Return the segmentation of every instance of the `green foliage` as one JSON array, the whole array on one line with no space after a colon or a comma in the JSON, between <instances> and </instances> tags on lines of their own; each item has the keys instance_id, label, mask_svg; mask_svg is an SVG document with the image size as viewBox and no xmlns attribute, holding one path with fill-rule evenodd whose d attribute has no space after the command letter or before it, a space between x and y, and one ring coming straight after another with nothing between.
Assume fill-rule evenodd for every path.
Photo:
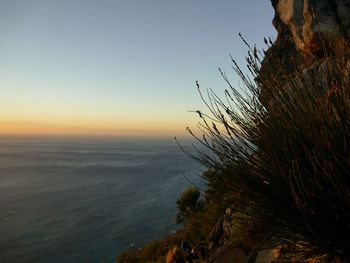
<instances>
[{"instance_id":1,"label":"green foliage","mask_svg":"<svg viewBox=\"0 0 350 263\"><path fill-rule=\"evenodd\" d=\"M200 196L200 192L196 188L192 187L189 187L188 189L183 192L176 202L177 208L176 222L177 224L181 223L185 223L189 216L195 212L199 209L198 201Z\"/></svg>"}]
</instances>

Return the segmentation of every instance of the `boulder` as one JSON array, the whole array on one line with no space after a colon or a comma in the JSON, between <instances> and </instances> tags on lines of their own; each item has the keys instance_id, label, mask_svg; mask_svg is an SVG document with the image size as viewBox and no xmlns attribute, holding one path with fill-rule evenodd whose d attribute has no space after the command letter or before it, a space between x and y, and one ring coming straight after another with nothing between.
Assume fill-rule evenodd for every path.
<instances>
[{"instance_id":1,"label":"boulder","mask_svg":"<svg viewBox=\"0 0 350 263\"><path fill-rule=\"evenodd\" d=\"M233 244L224 246L217 249L213 255L208 259L206 263L247 263L248 261L248 256L245 250L241 245L239 242Z\"/></svg>"},{"instance_id":2,"label":"boulder","mask_svg":"<svg viewBox=\"0 0 350 263\"><path fill-rule=\"evenodd\" d=\"M280 258L280 249L278 248L272 248L270 249L266 249L258 251L254 263L263 263L284 262L291 262Z\"/></svg>"}]
</instances>

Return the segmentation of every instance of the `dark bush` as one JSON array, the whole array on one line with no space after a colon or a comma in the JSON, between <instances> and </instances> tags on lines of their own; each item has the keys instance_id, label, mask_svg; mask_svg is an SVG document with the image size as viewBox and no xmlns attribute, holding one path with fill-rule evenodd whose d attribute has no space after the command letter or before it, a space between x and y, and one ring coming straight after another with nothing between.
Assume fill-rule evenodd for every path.
<instances>
[{"instance_id":1,"label":"dark bush","mask_svg":"<svg viewBox=\"0 0 350 263\"><path fill-rule=\"evenodd\" d=\"M235 70L245 85L245 89L235 89L224 72L219 70L229 87L221 98L209 90L206 98L197 85L201 96L210 113L197 111L201 120L199 127L202 133L200 136L189 131L209 151L196 151L190 155L207 166L208 172L203 176L208 182L208 196L222 202L233 204L240 209L241 219L236 220L241 229L250 229L249 224L257 226L272 226L274 233L289 240L299 248L304 257L314 257L325 253L345 258L349 256L350 238L350 158L350 64L349 47L346 41L338 40L326 44L325 56L321 62L306 58L301 64L295 64L291 58L290 63L295 67L294 74L277 75L272 72L264 71L264 75L260 76L261 54L254 48L250 48L247 60L251 76L247 76L232 59ZM263 104L260 99L261 89L265 96ZM265 63L280 63L271 59Z\"/></svg>"},{"instance_id":2,"label":"dark bush","mask_svg":"<svg viewBox=\"0 0 350 263\"><path fill-rule=\"evenodd\" d=\"M193 187L189 187L188 189L183 192L176 202L177 208L176 222L177 224L181 223L185 223L189 216L195 212L198 211L199 207L198 201L200 196L200 191Z\"/></svg>"}]
</instances>

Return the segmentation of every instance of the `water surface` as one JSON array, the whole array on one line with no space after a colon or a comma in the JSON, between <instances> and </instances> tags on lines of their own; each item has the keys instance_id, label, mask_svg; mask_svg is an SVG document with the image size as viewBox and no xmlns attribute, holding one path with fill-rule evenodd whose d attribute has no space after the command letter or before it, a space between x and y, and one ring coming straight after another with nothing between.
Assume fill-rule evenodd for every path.
<instances>
[{"instance_id":1,"label":"water surface","mask_svg":"<svg viewBox=\"0 0 350 263\"><path fill-rule=\"evenodd\" d=\"M30 262L41 263L98 262L105 257L114 262L115 255L126 249L129 242L138 245L163 236L175 229L176 198L189 184L183 176L190 177L196 184L201 182L196 174L201 172L203 168L183 153L173 140L154 140L47 138L0 138L0 262L9 263Z\"/></svg>"}]
</instances>

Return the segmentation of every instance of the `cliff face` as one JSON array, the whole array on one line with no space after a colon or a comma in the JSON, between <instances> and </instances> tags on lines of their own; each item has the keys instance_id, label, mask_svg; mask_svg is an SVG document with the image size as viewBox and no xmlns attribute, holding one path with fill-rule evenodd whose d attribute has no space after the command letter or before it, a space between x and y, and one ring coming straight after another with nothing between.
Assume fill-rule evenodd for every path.
<instances>
[{"instance_id":1,"label":"cliff face","mask_svg":"<svg viewBox=\"0 0 350 263\"><path fill-rule=\"evenodd\" d=\"M307 57L307 61L313 63L313 68L317 70L317 67L322 63L324 55L324 47L321 46L326 42L320 39L330 40L336 37L341 37L350 40L350 0L270 0L275 11L275 16L273 20L273 24L278 33L275 43L267 50L265 58L261 66L259 79L268 78L272 75L285 77L287 73L293 74L295 71L295 65L303 65L302 61L303 57ZM260 99L264 102L268 101L268 90L262 90Z\"/></svg>"},{"instance_id":2,"label":"cliff face","mask_svg":"<svg viewBox=\"0 0 350 263\"><path fill-rule=\"evenodd\" d=\"M320 37L344 36L349 37L350 35L350 2L347 0L279 0L274 2L275 11L281 22L287 26L289 30L297 49L306 54L315 53L319 50L319 41Z\"/></svg>"},{"instance_id":3,"label":"cliff face","mask_svg":"<svg viewBox=\"0 0 350 263\"><path fill-rule=\"evenodd\" d=\"M326 38L338 36L350 37L350 0L271 0L276 14L273 22L280 35L281 34L286 34L290 36L297 50L306 55L311 54L317 55L320 48L320 38Z\"/></svg>"}]
</instances>

